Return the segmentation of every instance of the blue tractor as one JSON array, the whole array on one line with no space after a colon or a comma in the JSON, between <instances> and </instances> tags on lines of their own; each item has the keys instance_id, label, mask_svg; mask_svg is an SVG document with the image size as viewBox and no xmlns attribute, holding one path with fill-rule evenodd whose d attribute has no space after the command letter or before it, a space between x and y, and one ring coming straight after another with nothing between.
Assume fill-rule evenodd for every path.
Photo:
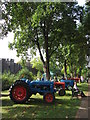
<instances>
[{"instance_id":1,"label":"blue tractor","mask_svg":"<svg viewBox=\"0 0 90 120\"><path fill-rule=\"evenodd\" d=\"M59 81L61 82L65 82L65 88L68 89L68 90L73 88L74 84L74 80L66 80L62 79L62 80Z\"/></svg>"},{"instance_id":2,"label":"blue tractor","mask_svg":"<svg viewBox=\"0 0 90 120\"><path fill-rule=\"evenodd\" d=\"M15 102L16 103L24 103L33 95L31 94L35 94L40 93L38 94L43 95L43 97L44 101L48 103L52 103L53 102L55 98L55 94L54 93L58 90L53 88L57 85L57 83L49 81L41 81L37 80L31 81L27 79L23 78L19 80L16 80L14 84L11 86L9 92L10 90L10 96L11 100ZM63 84L59 82L58 84L60 87L59 91L59 95L63 96L64 94L65 96L65 83L63 83ZM63 88L61 90L61 86L62 84Z\"/></svg>"}]
</instances>

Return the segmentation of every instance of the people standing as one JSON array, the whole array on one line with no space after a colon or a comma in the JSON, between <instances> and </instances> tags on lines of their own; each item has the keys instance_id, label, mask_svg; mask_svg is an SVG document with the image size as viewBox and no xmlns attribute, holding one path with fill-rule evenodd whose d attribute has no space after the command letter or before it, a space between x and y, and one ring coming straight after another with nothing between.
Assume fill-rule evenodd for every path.
<instances>
[{"instance_id":1,"label":"people standing","mask_svg":"<svg viewBox=\"0 0 90 120\"><path fill-rule=\"evenodd\" d=\"M84 79L82 75L81 78L81 82L84 82Z\"/></svg>"}]
</instances>

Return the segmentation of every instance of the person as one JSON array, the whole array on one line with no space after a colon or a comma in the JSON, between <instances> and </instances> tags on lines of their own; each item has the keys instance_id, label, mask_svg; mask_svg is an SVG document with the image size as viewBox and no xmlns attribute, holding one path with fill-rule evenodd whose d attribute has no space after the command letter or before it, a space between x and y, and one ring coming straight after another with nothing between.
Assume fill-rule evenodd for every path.
<instances>
[{"instance_id":1,"label":"person","mask_svg":"<svg viewBox=\"0 0 90 120\"><path fill-rule=\"evenodd\" d=\"M81 82L84 82L84 79L82 75L81 78Z\"/></svg>"},{"instance_id":2,"label":"person","mask_svg":"<svg viewBox=\"0 0 90 120\"><path fill-rule=\"evenodd\" d=\"M73 88L77 91L75 92L79 92L79 90L77 86L77 82L74 82L74 87Z\"/></svg>"},{"instance_id":3,"label":"person","mask_svg":"<svg viewBox=\"0 0 90 120\"><path fill-rule=\"evenodd\" d=\"M25 75L23 73L21 76L21 79L27 79Z\"/></svg>"},{"instance_id":4,"label":"person","mask_svg":"<svg viewBox=\"0 0 90 120\"><path fill-rule=\"evenodd\" d=\"M50 77L50 81L52 81L52 77Z\"/></svg>"},{"instance_id":5,"label":"person","mask_svg":"<svg viewBox=\"0 0 90 120\"><path fill-rule=\"evenodd\" d=\"M24 74L23 75L22 73L21 78L24 78Z\"/></svg>"},{"instance_id":6,"label":"person","mask_svg":"<svg viewBox=\"0 0 90 120\"><path fill-rule=\"evenodd\" d=\"M54 81L55 80L51 77L50 76L50 81Z\"/></svg>"},{"instance_id":7,"label":"person","mask_svg":"<svg viewBox=\"0 0 90 120\"><path fill-rule=\"evenodd\" d=\"M42 78L42 81L44 81L44 75Z\"/></svg>"},{"instance_id":8,"label":"person","mask_svg":"<svg viewBox=\"0 0 90 120\"><path fill-rule=\"evenodd\" d=\"M41 77L39 79L41 82Z\"/></svg>"},{"instance_id":9,"label":"person","mask_svg":"<svg viewBox=\"0 0 90 120\"><path fill-rule=\"evenodd\" d=\"M77 86L77 82L74 82L74 87L73 87L76 92L79 93L80 93L81 97L86 97L86 95L82 92L84 91L79 90L79 88Z\"/></svg>"},{"instance_id":10,"label":"person","mask_svg":"<svg viewBox=\"0 0 90 120\"><path fill-rule=\"evenodd\" d=\"M64 77L64 73L62 76L63 81L65 78Z\"/></svg>"},{"instance_id":11,"label":"person","mask_svg":"<svg viewBox=\"0 0 90 120\"><path fill-rule=\"evenodd\" d=\"M88 76L87 78L87 84L88 82Z\"/></svg>"},{"instance_id":12,"label":"person","mask_svg":"<svg viewBox=\"0 0 90 120\"><path fill-rule=\"evenodd\" d=\"M57 76L55 76L54 79L55 82L58 82Z\"/></svg>"}]
</instances>

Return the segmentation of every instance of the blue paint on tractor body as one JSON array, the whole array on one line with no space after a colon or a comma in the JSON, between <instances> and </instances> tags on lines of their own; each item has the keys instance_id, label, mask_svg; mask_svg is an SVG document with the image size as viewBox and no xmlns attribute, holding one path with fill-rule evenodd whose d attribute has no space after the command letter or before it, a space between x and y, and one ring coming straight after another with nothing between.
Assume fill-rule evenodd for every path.
<instances>
[{"instance_id":1,"label":"blue paint on tractor body","mask_svg":"<svg viewBox=\"0 0 90 120\"><path fill-rule=\"evenodd\" d=\"M45 94L47 92L51 92L52 93L56 92L54 89L54 82L52 81L53 82L49 81L45 81L35 80L31 81L25 78L20 79L22 80L28 84L31 92L33 94L40 93L41 94Z\"/></svg>"},{"instance_id":2,"label":"blue paint on tractor body","mask_svg":"<svg viewBox=\"0 0 90 120\"><path fill-rule=\"evenodd\" d=\"M60 82L65 82L65 88L69 87L67 86L73 87L74 85L74 80L62 80L64 79L60 80Z\"/></svg>"}]
</instances>

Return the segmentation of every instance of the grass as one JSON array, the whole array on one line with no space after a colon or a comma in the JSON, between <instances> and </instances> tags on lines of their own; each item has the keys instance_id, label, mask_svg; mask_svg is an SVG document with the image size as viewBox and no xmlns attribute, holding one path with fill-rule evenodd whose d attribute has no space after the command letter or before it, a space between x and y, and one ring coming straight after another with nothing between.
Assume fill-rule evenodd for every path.
<instances>
[{"instance_id":1,"label":"grass","mask_svg":"<svg viewBox=\"0 0 90 120\"><path fill-rule=\"evenodd\" d=\"M21 118L21 119L30 118L36 119L41 118L75 118L76 113L80 105L81 101L81 99L74 98L72 99L71 95L71 91L66 91L66 95L61 97L56 93L55 98L55 102L51 104L48 104L44 103L43 98L44 97L38 94L36 95L32 95L32 96L26 104L15 104L11 101L9 97L4 97L0 98L1 101L2 99L2 118L5 119L3 118L8 118L18 120ZM88 85L87 83L83 83L79 84L78 82L78 87L86 93L88 90ZM8 91L4 91L1 93L8 94Z\"/></svg>"}]
</instances>

